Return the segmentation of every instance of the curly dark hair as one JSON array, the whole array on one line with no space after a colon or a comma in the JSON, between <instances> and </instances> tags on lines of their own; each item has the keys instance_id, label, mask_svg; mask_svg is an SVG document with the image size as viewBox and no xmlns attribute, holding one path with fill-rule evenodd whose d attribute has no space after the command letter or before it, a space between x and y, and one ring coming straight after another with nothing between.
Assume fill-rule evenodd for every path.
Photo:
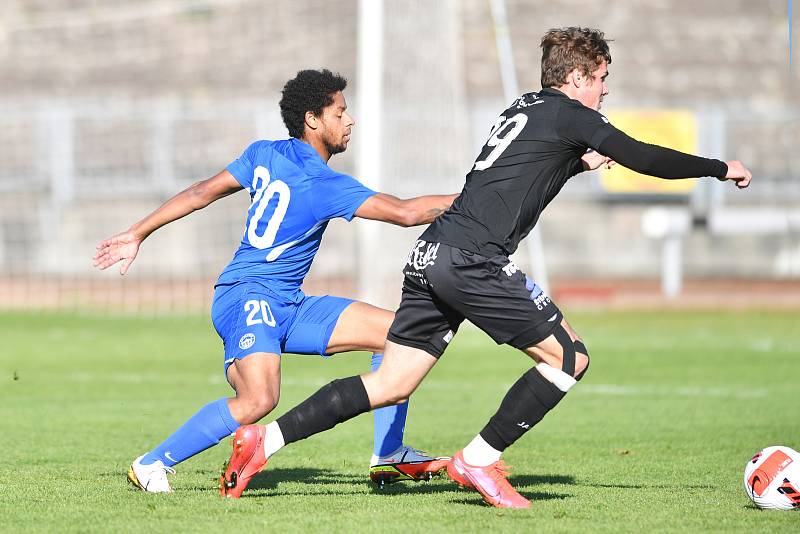
<instances>
[{"instance_id":1,"label":"curly dark hair","mask_svg":"<svg viewBox=\"0 0 800 534\"><path fill-rule=\"evenodd\" d=\"M542 55L541 72L541 81L542 87L554 87L563 85L567 79L567 75L574 69L579 69L583 74L588 76L598 68L604 58L610 64L611 58L608 42L602 31L596 29L575 27L557 29L550 29L541 40Z\"/></svg>"},{"instance_id":2,"label":"curly dark hair","mask_svg":"<svg viewBox=\"0 0 800 534\"><path fill-rule=\"evenodd\" d=\"M296 138L302 138L305 130L305 115L309 110L316 116L320 116L324 108L330 105L333 101L333 96L336 92L344 90L347 85L347 80L342 76L327 69L320 70L300 70L295 77L287 82L282 91L282 97L279 104L282 118L290 136Z\"/></svg>"}]
</instances>

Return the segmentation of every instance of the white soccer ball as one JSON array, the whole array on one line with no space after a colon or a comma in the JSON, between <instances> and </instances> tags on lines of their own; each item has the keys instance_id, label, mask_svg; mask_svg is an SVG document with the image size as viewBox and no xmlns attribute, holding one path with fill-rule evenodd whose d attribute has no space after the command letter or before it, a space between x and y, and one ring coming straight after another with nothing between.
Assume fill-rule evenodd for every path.
<instances>
[{"instance_id":1,"label":"white soccer ball","mask_svg":"<svg viewBox=\"0 0 800 534\"><path fill-rule=\"evenodd\" d=\"M747 494L754 503L760 508L785 510L800 509L800 453L788 447L782 446L771 446L760 451L746 464L744 474L744 487Z\"/></svg>"}]
</instances>

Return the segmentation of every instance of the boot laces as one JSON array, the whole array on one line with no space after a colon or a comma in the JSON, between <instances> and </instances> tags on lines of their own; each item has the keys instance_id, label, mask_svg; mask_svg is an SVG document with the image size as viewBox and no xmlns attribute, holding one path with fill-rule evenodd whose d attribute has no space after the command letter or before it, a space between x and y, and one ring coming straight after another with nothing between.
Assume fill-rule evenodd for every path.
<instances>
[{"instance_id":1,"label":"boot laces","mask_svg":"<svg viewBox=\"0 0 800 534\"><path fill-rule=\"evenodd\" d=\"M171 467L165 466L163 467L165 472L173 475L176 473L175 469L174 469Z\"/></svg>"},{"instance_id":2,"label":"boot laces","mask_svg":"<svg viewBox=\"0 0 800 534\"><path fill-rule=\"evenodd\" d=\"M489 475L494 481L498 482L503 481L507 481L507 478L510 473L511 468L501 460L496 462L490 466Z\"/></svg>"}]
</instances>

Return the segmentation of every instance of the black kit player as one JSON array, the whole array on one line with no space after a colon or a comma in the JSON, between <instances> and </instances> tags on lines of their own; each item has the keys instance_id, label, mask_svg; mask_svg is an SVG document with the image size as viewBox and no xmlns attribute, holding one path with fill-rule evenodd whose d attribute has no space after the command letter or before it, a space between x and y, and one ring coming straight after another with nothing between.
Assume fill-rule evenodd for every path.
<instances>
[{"instance_id":1,"label":"black kit player","mask_svg":"<svg viewBox=\"0 0 800 534\"><path fill-rule=\"evenodd\" d=\"M461 485L479 491L486 502L498 507L528 508L531 504L510 485L500 455L555 407L584 374L590 364L587 348L549 297L508 258L534 226L543 210L571 177L584 170L615 162L641 173L667 179L707 176L733 181L738 188L748 187L752 174L738 161L722 161L698 157L637 141L611 125L597 110L608 91L606 79L611 58L607 41L599 30L573 27L548 31L542 40L542 91L522 95L498 118L455 203L423 232L407 258L401 304L390 330L382 364L372 373L335 380L263 429L253 424L236 432L242 446L235 448L229 464L232 471L250 474L264 467L267 459L284 445L323 431L371 409L405 402L438 360L465 317L489 335L496 342L513 346L532 358L536 364L513 384L484 428L448 464L448 475ZM263 445L254 436L265 436Z\"/></svg>"}]
</instances>

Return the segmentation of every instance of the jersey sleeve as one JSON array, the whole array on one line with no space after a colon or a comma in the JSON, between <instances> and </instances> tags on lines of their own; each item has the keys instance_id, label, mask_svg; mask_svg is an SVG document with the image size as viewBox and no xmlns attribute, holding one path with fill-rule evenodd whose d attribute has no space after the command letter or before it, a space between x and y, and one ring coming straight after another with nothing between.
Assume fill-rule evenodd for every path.
<instances>
[{"instance_id":1,"label":"jersey sleeve","mask_svg":"<svg viewBox=\"0 0 800 534\"><path fill-rule=\"evenodd\" d=\"M370 197L377 193L368 188L352 177L343 174L333 173L320 179L315 186L313 209L314 215L321 221L341 217L349 221L353 218L356 210Z\"/></svg>"},{"instance_id":2,"label":"jersey sleeve","mask_svg":"<svg viewBox=\"0 0 800 534\"><path fill-rule=\"evenodd\" d=\"M601 144L600 153L613 159L619 164L641 173L665 179L676 179L709 176L720 178L724 178L729 170L726 163L719 160L700 157L659 146L641 142L620 131L619 130L605 139Z\"/></svg>"},{"instance_id":3,"label":"jersey sleeve","mask_svg":"<svg viewBox=\"0 0 800 534\"><path fill-rule=\"evenodd\" d=\"M259 150L263 150L263 142L257 141L248 146L239 158L230 163L226 168L245 189L251 189L253 178L254 180L254 171Z\"/></svg>"},{"instance_id":4,"label":"jersey sleeve","mask_svg":"<svg viewBox=\"0 0 800 534\"><path fill-rule=\"evenodd\" d=\"M595 149L610 135L618 130L610 124L607 118L596 111L581 104L563 106L559 111L556 123L556 131L560 138L572 146Z\"/></svg>"}]
</instances>

